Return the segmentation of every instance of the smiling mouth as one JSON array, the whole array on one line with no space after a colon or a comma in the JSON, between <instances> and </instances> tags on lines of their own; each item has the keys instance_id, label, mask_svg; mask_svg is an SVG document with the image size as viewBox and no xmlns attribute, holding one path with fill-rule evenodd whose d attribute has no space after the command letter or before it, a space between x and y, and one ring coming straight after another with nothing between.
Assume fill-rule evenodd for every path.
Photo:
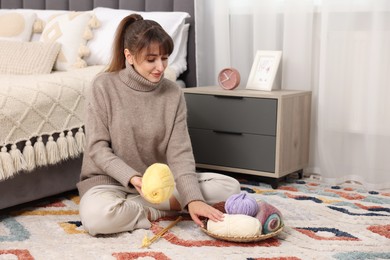
<instances>
[{"instance_id":1,"label":"smiling mouth","mask_svg":"<svg viewBox=\"0 0 390 260\"><path fill-rule=\"evenodd\" d=\"M160 78L162 74L160 73L155 74L157 73L153 73L152 76L158 78Z\"/></svg>"}]
</instances>

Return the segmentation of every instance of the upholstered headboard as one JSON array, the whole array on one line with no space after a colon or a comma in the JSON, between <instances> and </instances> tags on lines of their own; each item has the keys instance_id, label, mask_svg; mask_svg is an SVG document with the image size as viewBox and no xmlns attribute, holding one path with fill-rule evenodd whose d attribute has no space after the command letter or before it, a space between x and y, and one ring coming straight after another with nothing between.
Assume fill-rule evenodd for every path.
<instances>
[{"instance_id":1,"label":"upholstered headboard","mask_svg":"<svg viewBox=\"0 0 390 260\"><path fill-rule=\"evenodd\" d=\"M187 55L187 71L182 74L180 78L184 80L187 87L191 87L196 86L196 72L195 49L195 37L194 0L0 0L0 5L1 9L10 9L14 8L35 9L62 10L87 11L97 7L105 7L119 9L125 9L139 11L184 11L190 14L192 16L187 20L190 25L189 31Z\"/></svg>"}]
</instances>

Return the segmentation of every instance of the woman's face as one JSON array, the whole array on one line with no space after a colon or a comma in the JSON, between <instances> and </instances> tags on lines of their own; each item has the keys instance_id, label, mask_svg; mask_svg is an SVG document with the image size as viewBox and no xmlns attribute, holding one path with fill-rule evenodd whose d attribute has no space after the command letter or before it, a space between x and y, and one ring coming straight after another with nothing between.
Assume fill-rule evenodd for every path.
<instances>
[{"instance_id":1,"label":"woman's face","mask_svg":"<svg viewBox=\"0 0 390 260\"><path fill-rule=\"evenodd\" d=\"M160 46L156 43L150 45L150 49L144 49L137 59L134 55L133 56L127 48L124 52L127 60L141 76L150 81L155 83L160 81L164 74L165 69L168 64L168 55L164 55L160 54Z\"/></svg>"}]
</instances>

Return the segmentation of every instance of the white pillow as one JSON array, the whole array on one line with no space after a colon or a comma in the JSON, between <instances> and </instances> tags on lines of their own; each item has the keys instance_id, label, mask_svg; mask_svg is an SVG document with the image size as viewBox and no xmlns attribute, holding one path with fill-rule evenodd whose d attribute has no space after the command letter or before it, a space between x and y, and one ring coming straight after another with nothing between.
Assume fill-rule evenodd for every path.
<instances>
[{"instance_id":1,"label":"white pillow","mask_svg":"<svg viewBox=\"0 0 390 260\"><path fill-rule=\"evenodd\" d=\"M30 12L22 13L12 10L7 10L0 13L0 40L22 41L20 42L30 41L33 29L33 25L37 17L35 13Z\"/></svg>"},{"instance_id":2,"label":"white pillow","mask_svg":"<svg viewBox=\"0 0 390 260\"><path fill-rule=\"evenodd\" d=\"M180 35L182 37L180 41L179 46L175 46L173 53L169 56L169 62L171 69L175 71L177 78L182 73L187 70L187 50L188 36L190 24L184 24L186 25L182 26Z\"/></svg>"},{"instance_id":3,"label":"white pillow","mask_svg":"<svg viewBox=\"0 0 390 260\"><path fill-rule=\"evenodd\" d=\"M166 78L174 82L176 82L177 78L176 76L176 72L169 66L167 66L164 72L164 78Z\"/></svg>"},{"instance_id":4,"label":"white pillow","mask_svg":"<svg viewBox=\"0 0 390 260\"><path fill-rule=\"evenodd\" d=\"M40 39L41 42L57 42L61 44L61 49L55 64L55 70L65 71L76 68L86 67L87 63L82 59L89 55L89 50L86 45L89 39L93 38L92 28L90 25L92 20L95 18L91 12L70 12L65 14L59 15L50 20L45 26Z\"/></svg>"},{"instance_id":5,"label":"white pillow","mask_svg":"<svg viewBox=\"0 0 390 260\"><path fill-rule=\"evenodd\" d=\"M90 56L86 57L86 61L88 65L106 65L110 62L112 53L112 45L115 35L116 30L121 20L126 16L134 13L134 11L126 10L114 9L98 7L94 9L94 13L98 20L100 21L101 25L94 33L94 38L89 41L87 45L91 52Z\"/></svg>"},{"instance_id":6,"label":"white pillow","mask_svg":"<svg viewBox=\"0 0 390 260\"><path fill-rule=\"evenodd\" d=\"M172 38L174 42L175 49L180 47L185 37L183 37L184 30L182 29L185 23L185 19L189 17L189 14L185 12L138 12L130 10L116 9L97 7L94 12L101 25L99 29L95 31L95 35L94 39L90 40L87 45L89 47L91 54L86 60L89 65L107 65L110 61L112 53L112 45L116 30L121 20L128 15L134 13L138 13L145 19L154 20L162 26ZM175 71L185 71L187 67L177 63ZM176 61L177 57L173 57L172 61ZM170 66L175 64L169 61Z\"/></svg>"}]
</instances>

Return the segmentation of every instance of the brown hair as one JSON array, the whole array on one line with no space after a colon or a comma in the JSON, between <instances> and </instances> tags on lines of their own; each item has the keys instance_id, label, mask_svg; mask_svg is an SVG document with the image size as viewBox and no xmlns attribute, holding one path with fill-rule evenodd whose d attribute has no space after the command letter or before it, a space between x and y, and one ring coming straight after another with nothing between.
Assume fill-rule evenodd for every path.
<instances>
[{"instance_id":1,"label":"brown hair","mask_svg":"<svg viewBox=\"0 0 390 260\"><path fill-rule=\"evenodd\" d=\"M113 44L113 53L111 61L106 71L113 72L123 69L126 65L126 60L124 54L124 50L127 49L138 59L142 50L149 47L151 43L157 43L160 47L160 53L163 55L169 55L172 53L174 45L172 39L164 29L156 22L152 20L144 20L142 16L138 14L131 14L123 19L118 26Z\"/></svg>"}]
</instances>

